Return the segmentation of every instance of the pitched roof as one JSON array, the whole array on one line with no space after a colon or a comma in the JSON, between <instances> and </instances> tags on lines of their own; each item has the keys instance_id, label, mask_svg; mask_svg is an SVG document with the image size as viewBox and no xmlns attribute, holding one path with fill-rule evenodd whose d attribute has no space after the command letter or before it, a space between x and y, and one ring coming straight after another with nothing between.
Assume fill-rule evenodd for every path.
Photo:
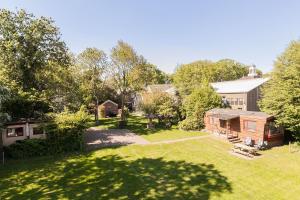
<instances>
[{"instance_id":1,"label":"pitched roof","mask_svg":"<svg viewBox=\"0 0 300 200\"><path fill-rule=\"evenodd\" d=\"M171 84L152 84L154 85L149 85L147 86L147 90L150 92L173 92L173 90L175 90L174 86Z\"/></svg>"},{"instance_id":2,"label":"pitched roof","mask_svg":"<svg viewBox=\"0 0 300 200\"><path fill-rule=\"evenodd\" d=\"M228 81L211 83L211 85L215 90L218 93L243 93L248 92L256 88L269 80L269 78L254 78L252 79L241 79L232 81Z\"/></svg>"},{"instance_id":3,"label":"pitched roof","mask_svg":"<svg viewBox=\"0 0 300 200\"><path fill-rule=\"evenodd\" d=\"M100 106L110 102L111 103L117 106L118 106L118 104L110 100L107 100L100 105Z\"/></svg>"},{"instance_id":4,"label":"pitched roof","mask_svg":"<svg viewBox=\"0 0 300 200\"><path fill-rule=\"evenodd\" d=\"M215 116L227 116L225 117L229 119L231 118L230 115L233 119L234 118L238 116L253 116L263 118L268 118L273 116L263 112L249 111L237 110L231 109L227 109L215 108L210 110L206 112Z\"/></svg>"}]
</instances>

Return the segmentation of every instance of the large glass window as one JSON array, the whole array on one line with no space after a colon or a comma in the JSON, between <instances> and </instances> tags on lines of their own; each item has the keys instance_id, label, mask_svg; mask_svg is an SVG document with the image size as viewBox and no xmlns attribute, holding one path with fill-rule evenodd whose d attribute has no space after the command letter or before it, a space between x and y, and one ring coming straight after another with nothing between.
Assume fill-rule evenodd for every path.
<instances>
[{"instance_id":1,"label":"large glass window","mask_svg":"<svg viewBox=\"0 0 300 200\"><path fill-rule=\"evenodd\" d=\"M244 121L244 129L248 131L256 131L256 121Z\"/></svg>"},{"instance_id":2,"label":"large glass window","mask_svg":"<svg viewBox=\"0 0 300 200\"><path fill-rule=\"evenodd\" d=\"M16 137L23 136L24 134L24 132L23 127L20 127L16 128L7 128L7 137Z\"/></svg>"}]
</instances>

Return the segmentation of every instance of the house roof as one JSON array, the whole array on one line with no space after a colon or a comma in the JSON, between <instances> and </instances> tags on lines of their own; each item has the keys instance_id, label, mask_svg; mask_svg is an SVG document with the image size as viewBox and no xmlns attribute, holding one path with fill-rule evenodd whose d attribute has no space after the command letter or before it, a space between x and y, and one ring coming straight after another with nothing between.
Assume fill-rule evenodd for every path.
<instances>
[{"instance_id":1,"label":"house roof","mask_svg":"<svg viewBox=\"0 0 300 200\"><path fill-rule=\"evenodd\" d=\"M267 114L263 112L249 111L238 110L230 109L226 109L216 108L208 111L206 112L221 119L227 120L228 119L232 119L241 116L252 116L262 118L268 118L273 116L268 114Z\"/></svg>"},{"instance_id":2,"label":"house roof","mask_svg":"<svg viewBox=\"0 0 300 200\"><path fill-rule=\"evenodd\" d=\"M150 92L164 92L171 93L175 91L175 87L171 84L154 84L152 85L148 85L146 89Z\"/></svg>"},{"instance_id":3,"label":"house roof","mask_svg":"<svg viewBox=\"0 0 300 200\"><path fill-rule=\"evenodd\" d=\"M100 106L103 105L107 103L111 103L117 106L118 106L118 104L110 100L107 100L100 105Z\"/></svg>"},{"instance_id":4,"label":"house roof","mask_svg":"<svg viewBox=\"0 0 300 200\"><path fill-rule=\"evenodd\" d=\"M211 83L211 85L215 90L218 93L245 93L250 91L256 88L269 80L269 78L254 78L252 79L241 79L232 81L228 81Z\"/></svg>"}]
</instances>

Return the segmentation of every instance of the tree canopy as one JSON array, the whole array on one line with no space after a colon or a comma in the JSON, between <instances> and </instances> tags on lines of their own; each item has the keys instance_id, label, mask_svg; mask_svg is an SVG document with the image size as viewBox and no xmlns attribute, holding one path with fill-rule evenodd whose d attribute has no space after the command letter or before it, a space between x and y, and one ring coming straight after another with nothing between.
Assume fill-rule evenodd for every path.
<instances>
[{"instance_id":1,"label":"tree canopy","mask_svg":"<svg viewBox=\"0 0 300 200\"><path fill-rule=\"evenodd\" d=\"M175 85L179 91L183 95L187 95L191 93L194 89L200 86L205 82L213 82L233 80L238 79L248 74L248 67L245 65L230 59L225 59L215 62L204 60L198 61L188 64L184 64L178 67L172 78Z\"/></svg>"},{"instance_id":2,"label":"tree canopy","mask_svg":"<svg viewBox=\"0 0 300 200\"><path fill-rule=\"evenodd\" d=\"M294 133L297 138L300 139L300 41L292 41L283 54L279 56L275 62L275 67L270 76L271 80L263 87L262 94L262 99L260 105L261 110L265 112L270 114L275 115L277 123L283 126Z\"/></svg>"},{"instance_id":3,"label":"tree canopy","mask_svg":"<svg viewBox=\"0 0 300 200\"><path fill-rule=\"evenodd\" d=\"M50 66L51 63L56 63L62 66L66 66L69 63L68 50L64 42L60 38L60 33L58 28L54 24L53 20L43 17L37 18L32 14L27 14L24 10L20 10L15 13L5 9L0 9L0 64L2 73L10 79L13 77L13 82L20 88L25 91L33 89L40 91L44 90L48 85L40 81L39 75L40 76L45 68Z\"/></svg>"},{"instance_id":4,"label":"tree canopy","mask_svg":"<svg viewBox=\"0 0 300 200\"><path fill-rule=\"evenodd\" d=\"M80 75L80 87L83 97L84 101L88 104L89 103L94 103L95 107L95 120L98 121L98 105L104 90L105 86L105 82L107 77L107 73L109 66L106 55L103 51L96 48L88 48L78 55L77 62L78 68Z\"/></svg>"},{"instance_id":5,"label":"tree canopy","mask_svg":"<svg viewBox=\"0 0 300 200\"><path fill-rule=\"evenodd\" d=\"M183 105L183 110L185 114L186 118L186 119L181 122L180 121L179 127L183 129L190 130L199 130L204 127L204 118L205 112L211 109L222 106L222 102L221 98L214 90L214 89L209 86L207 82L198 88L193 90L191 94L185 97L185 98L182 105Z\"/></svg>"}]
</instances>

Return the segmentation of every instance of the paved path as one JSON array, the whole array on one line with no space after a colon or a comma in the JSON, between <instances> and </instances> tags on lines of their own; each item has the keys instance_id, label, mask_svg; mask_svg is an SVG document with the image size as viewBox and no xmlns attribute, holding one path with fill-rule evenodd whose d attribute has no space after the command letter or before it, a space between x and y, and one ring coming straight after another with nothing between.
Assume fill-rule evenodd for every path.
<instances>
[{"instance_id":1,"label":"paved path","mask_svg":"<svg viewBox=\"0 0 300 200\"><path fill-rule=\"evenodd\" d=\"M132 144L138 144L142 145L149 144L150 142L126 129L117 129L101 130L93 128L89 128L85 134L84 140L85 138L86 148L87 150L91 150L110 146L120 146Z\"/></svg>"}]
</instances>

